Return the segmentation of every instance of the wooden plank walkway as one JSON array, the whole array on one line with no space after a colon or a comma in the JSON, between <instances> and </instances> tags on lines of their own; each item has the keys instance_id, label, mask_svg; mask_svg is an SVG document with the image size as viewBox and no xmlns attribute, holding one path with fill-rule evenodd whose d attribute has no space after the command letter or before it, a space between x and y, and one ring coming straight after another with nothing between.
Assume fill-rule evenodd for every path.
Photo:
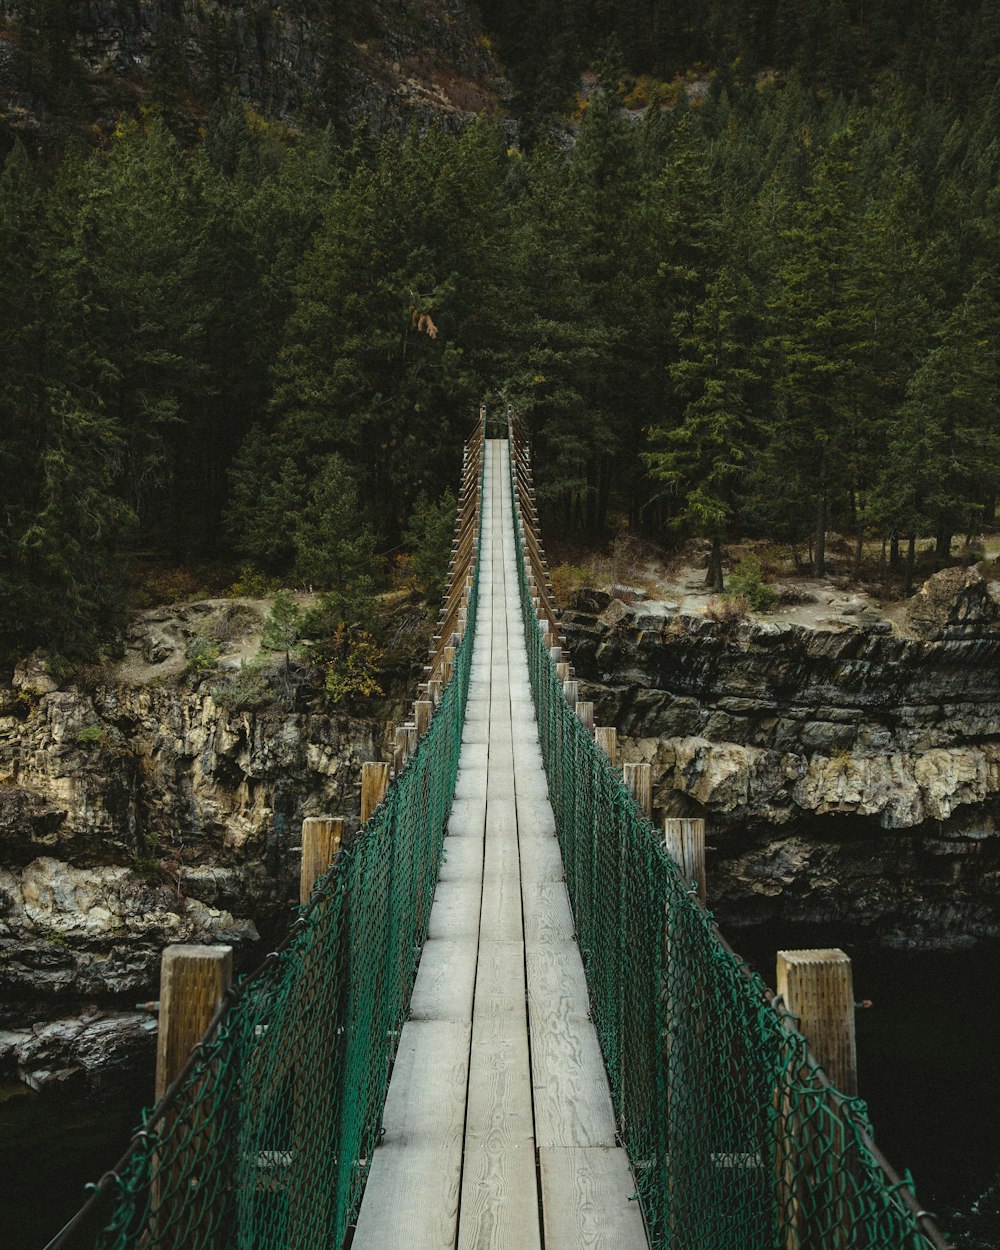
<instances>
[{"instance_id":1,"label":"wooden plank walkway","mask_svg":"<svg viewBox=\"0 0 1000 1250\"><path fill-rule=\"evenodd\" d=\"M353 1243L354 1250L565 1250L646 1250L647 1243L625 1152L617 1146L610 1095L589 1005L541 761L518 594L506 440L488 440L486 450L480 595L466 726L442 869L407 1022L402 1033L384 1116L385 1139L375 1152Z\"/></svg>"}]
</instances>

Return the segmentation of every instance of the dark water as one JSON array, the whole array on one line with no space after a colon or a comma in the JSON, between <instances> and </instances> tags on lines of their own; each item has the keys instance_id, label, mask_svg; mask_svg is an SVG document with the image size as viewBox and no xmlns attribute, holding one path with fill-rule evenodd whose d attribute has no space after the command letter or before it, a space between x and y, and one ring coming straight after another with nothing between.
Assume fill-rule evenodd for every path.
<instances>
[{"instance_id":1,"label":"dark water","mask_svg":"<svg viewBox=\"0 0 1000 1250\"><path fill-rule=\"evenodd\" d=\"M139 1119L142 1106L153 1099L153 1070L107 1079L99 1092L82 1093L58 1089L9 1097L14 1087L0 1086L0 1162L0 1244L7 1250L41 1250L77 1211L86 1197L84 1186L111 1168L120 1158Z\"/></svg>"},{"instance_id":2,"label":"dark water","mask_svg":"<svg viewBox=\"0 0 1000 1250\"><path fill-rule=\"evenodd\" d=\"M1000 944L952 954L887 952L851 942L833 931L813 932L799 928L765 933L757 931L729 935L739 952L773 987L776 950L840 945L852 957L855 999L871 999L874 1006L856 1013L860 1094L867 1101L879 1147L898 1171L911 1170L921 1205L937 1214L939 1224L962 1250L1000 1250Z\"/></svg>"},{"instance_id":3,"label":"dark water","mask_svg":"<svg viewBox=\"0 0 1000 1250\"><path fill-rule=\"evenodd\" d=\"M732 933L735 947L773 986L776 949L840 945L853 957L856 999L873 999L874 1007L857 1013L860 1092L867 1099L879 1146L898 1170L911 1169L922 1205L936 1213L943 1228L962 1250L1000 1250L1000 945L957 954L899 954L863 947L835 932L793 929ZM84 1096L60 1092L10 1098L0 1104L0 1242L5 1250L40 1250L81 1205L84 1183L95 1180L118 1160L152 1090L152 1069L109 1082L101 1093Z\"/></svg>"}]
</instances>

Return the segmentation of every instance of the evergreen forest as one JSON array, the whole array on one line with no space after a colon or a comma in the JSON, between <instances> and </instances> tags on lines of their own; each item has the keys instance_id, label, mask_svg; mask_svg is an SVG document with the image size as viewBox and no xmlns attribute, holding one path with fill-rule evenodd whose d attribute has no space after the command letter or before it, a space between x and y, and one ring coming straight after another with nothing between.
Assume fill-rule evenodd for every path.
<instances>
[{"instance_id":1,"label":"evergreen forest","mask_svg":"<svg viewBox=\"0 0 1000 1250\"><path fill-rule=\"evenodd\" d=\"M747 535L785 541L822 577L831 529L863 542L881 539L910 584L915 541L931 537L944 561L955 539L993 523L1000 480L997 329L1000 316L1000 7L995 0L806 0L718 0L707 8L690 0L484 0L481 15L513 84L517 120L482 116L459 131L432 126L384 136L327 121L294 127L262 118L234 95L217 100L194 136L155 106L42 160L14 141L0 174L0 656L41 645L70 656L91 652L127 608L133 555L152 552L164 566L220 563L289 585L349 593L338 554L396 552L458 477L462 446L481 403L513 405L532 436L544 526L596 543L623 526L661 540L707 538L719 588L725 544Z\"/></svg>"}]
</instances>

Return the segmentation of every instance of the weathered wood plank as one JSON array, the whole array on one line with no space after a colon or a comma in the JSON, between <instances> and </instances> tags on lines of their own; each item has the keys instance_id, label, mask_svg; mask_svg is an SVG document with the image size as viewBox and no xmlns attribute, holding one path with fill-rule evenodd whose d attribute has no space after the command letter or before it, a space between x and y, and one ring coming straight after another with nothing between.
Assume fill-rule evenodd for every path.
<instances>
[{"instance_id":1,"label":"weathered wood plank","mask_svg":"<svg viewBox=\"0 0 1000 1250\"><path fill-rule=\"evenodd\" d=\"M424 945L410 1004L410 1020L471 1021L473 1008L477 961L477 951L474 943L464 938L430 938Z\"/></svg>"},{"instance_id":2,"label":"weathered wood plank","mask_svg":"<svg viewBox=\"0 0 1000 1250\"><path fill-rule=\"evenodd\" d=\"M527 993L530 1006L539 1014L553 1009L560 1017L586 1020L590 1009L589 998L583 966L576 941L552 942L543 947L535 947L528 951L526 958Z\"/></svg>"},{"instance_id":3,"label":"weathered wood plank","mask_svg":"<svg viewBox=\"0 0 1000 1250\"><path fill-rule=\"evenodd\" d=\"M428 926L428 938L461 938L475 942L479 929L481 905L481 887L474 883L456 880L438 882Z\"/></svg>"},{"instance_id":4,"label":"weathered wood plank","mask_svg":"<svg viewBox=\"0 0 1000 1250\"><path fill-rule=\"evenodd\" d=\"M635 1186L626 1155L621 1148L599 1148L585 1149L540 1149L539 1158L546 1250L647 1250L647 1240L638 1201L634 1200Z\"/></svg>"},{"instance_id":5,"label":"weathered wood plank","mask_svg":"<svg viewBox=\"0 0 1000 1250\"><path fill-rule=\"evenodd\" d=\"M473 837L456 837L448 836L443 843L443 855L439 878L439 882L456 880L481 881L483 874L483 843L481 838Z\"/></svg>"},{"instance_id":6,"label":"weathered wood plank","mask_svg":"<svg viewBox=\"0 0 1000 1250\"><path fill-rule=\"evenodd\" d=\"M533 945L543 945L574 939L575 927L565 882L525 880L523 886L525 938L529 951Z\"/></svg>"}]
</instances>

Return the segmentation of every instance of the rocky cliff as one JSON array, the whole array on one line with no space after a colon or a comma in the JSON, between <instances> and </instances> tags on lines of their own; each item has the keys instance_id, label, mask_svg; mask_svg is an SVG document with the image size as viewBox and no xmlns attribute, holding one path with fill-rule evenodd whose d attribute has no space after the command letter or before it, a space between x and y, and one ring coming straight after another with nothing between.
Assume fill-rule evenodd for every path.
<instances>
[{"instance_id":1,"label":"rocky cliff","mask_svg":"<svg viewBox=\"0 0 1000 1250\"><path fill-rule=\"evenodd\" d=\"M237 710L215 702L212 681L136 684L122 680L61 690L38 664L24 664L0 695L0 1033L0 1077L17 1075L37 1087L93 1070L150 1046L150 1018L135 1011L137 1000L155 999L160 952L168 942L233 942L244 964L260 958L260 935L271 938L286 922L297 899L299 827L303 816L325 812L350 816L359 811L358 780L362 760L377 757L382 723L323 711Z\"/></svg>"},{"instance_id":2,"label":"rocky cliff","mask_svg":"<svg viewBox=\"0 0 1000 1250\"><path fill-rule=\"evenodd\" d=\"M88 0L72 5L30 5L18 0L0 0L0 99L3 125L35 145L58 141L61 130L91 124L106 131L120 115L149 102L196 121L227 88L233 90L266 117L288 122L348 125L362 117L380 126L395 127L411 119L456 125L506 100L508 90L477 20L464 0L418 0L404 5L395 0L351 0L334 4L316 0L291 0L279 6L248 0Z\"/></svg>"},{"instance_id":3,"label":"rocky cliff","mask_svg":"<svg viewBox=\"0 0 1000 1250\"><path fill-rule=\"evenodd\" d=\"M625 759L649 761L653 766L654 802L661 814L706 816L710 832L710 902L727 930L765 921L851 927L871 941L895 947L957 947L1000 933L1000 608L980 574L953 569L932 580L913 602L901 633L884 621L817 629L762 620L734 624L628 606L599 592L583 592L564 622L584 696L595 701L598 722L619 725Z\"/></svg>"}]
</instances>

